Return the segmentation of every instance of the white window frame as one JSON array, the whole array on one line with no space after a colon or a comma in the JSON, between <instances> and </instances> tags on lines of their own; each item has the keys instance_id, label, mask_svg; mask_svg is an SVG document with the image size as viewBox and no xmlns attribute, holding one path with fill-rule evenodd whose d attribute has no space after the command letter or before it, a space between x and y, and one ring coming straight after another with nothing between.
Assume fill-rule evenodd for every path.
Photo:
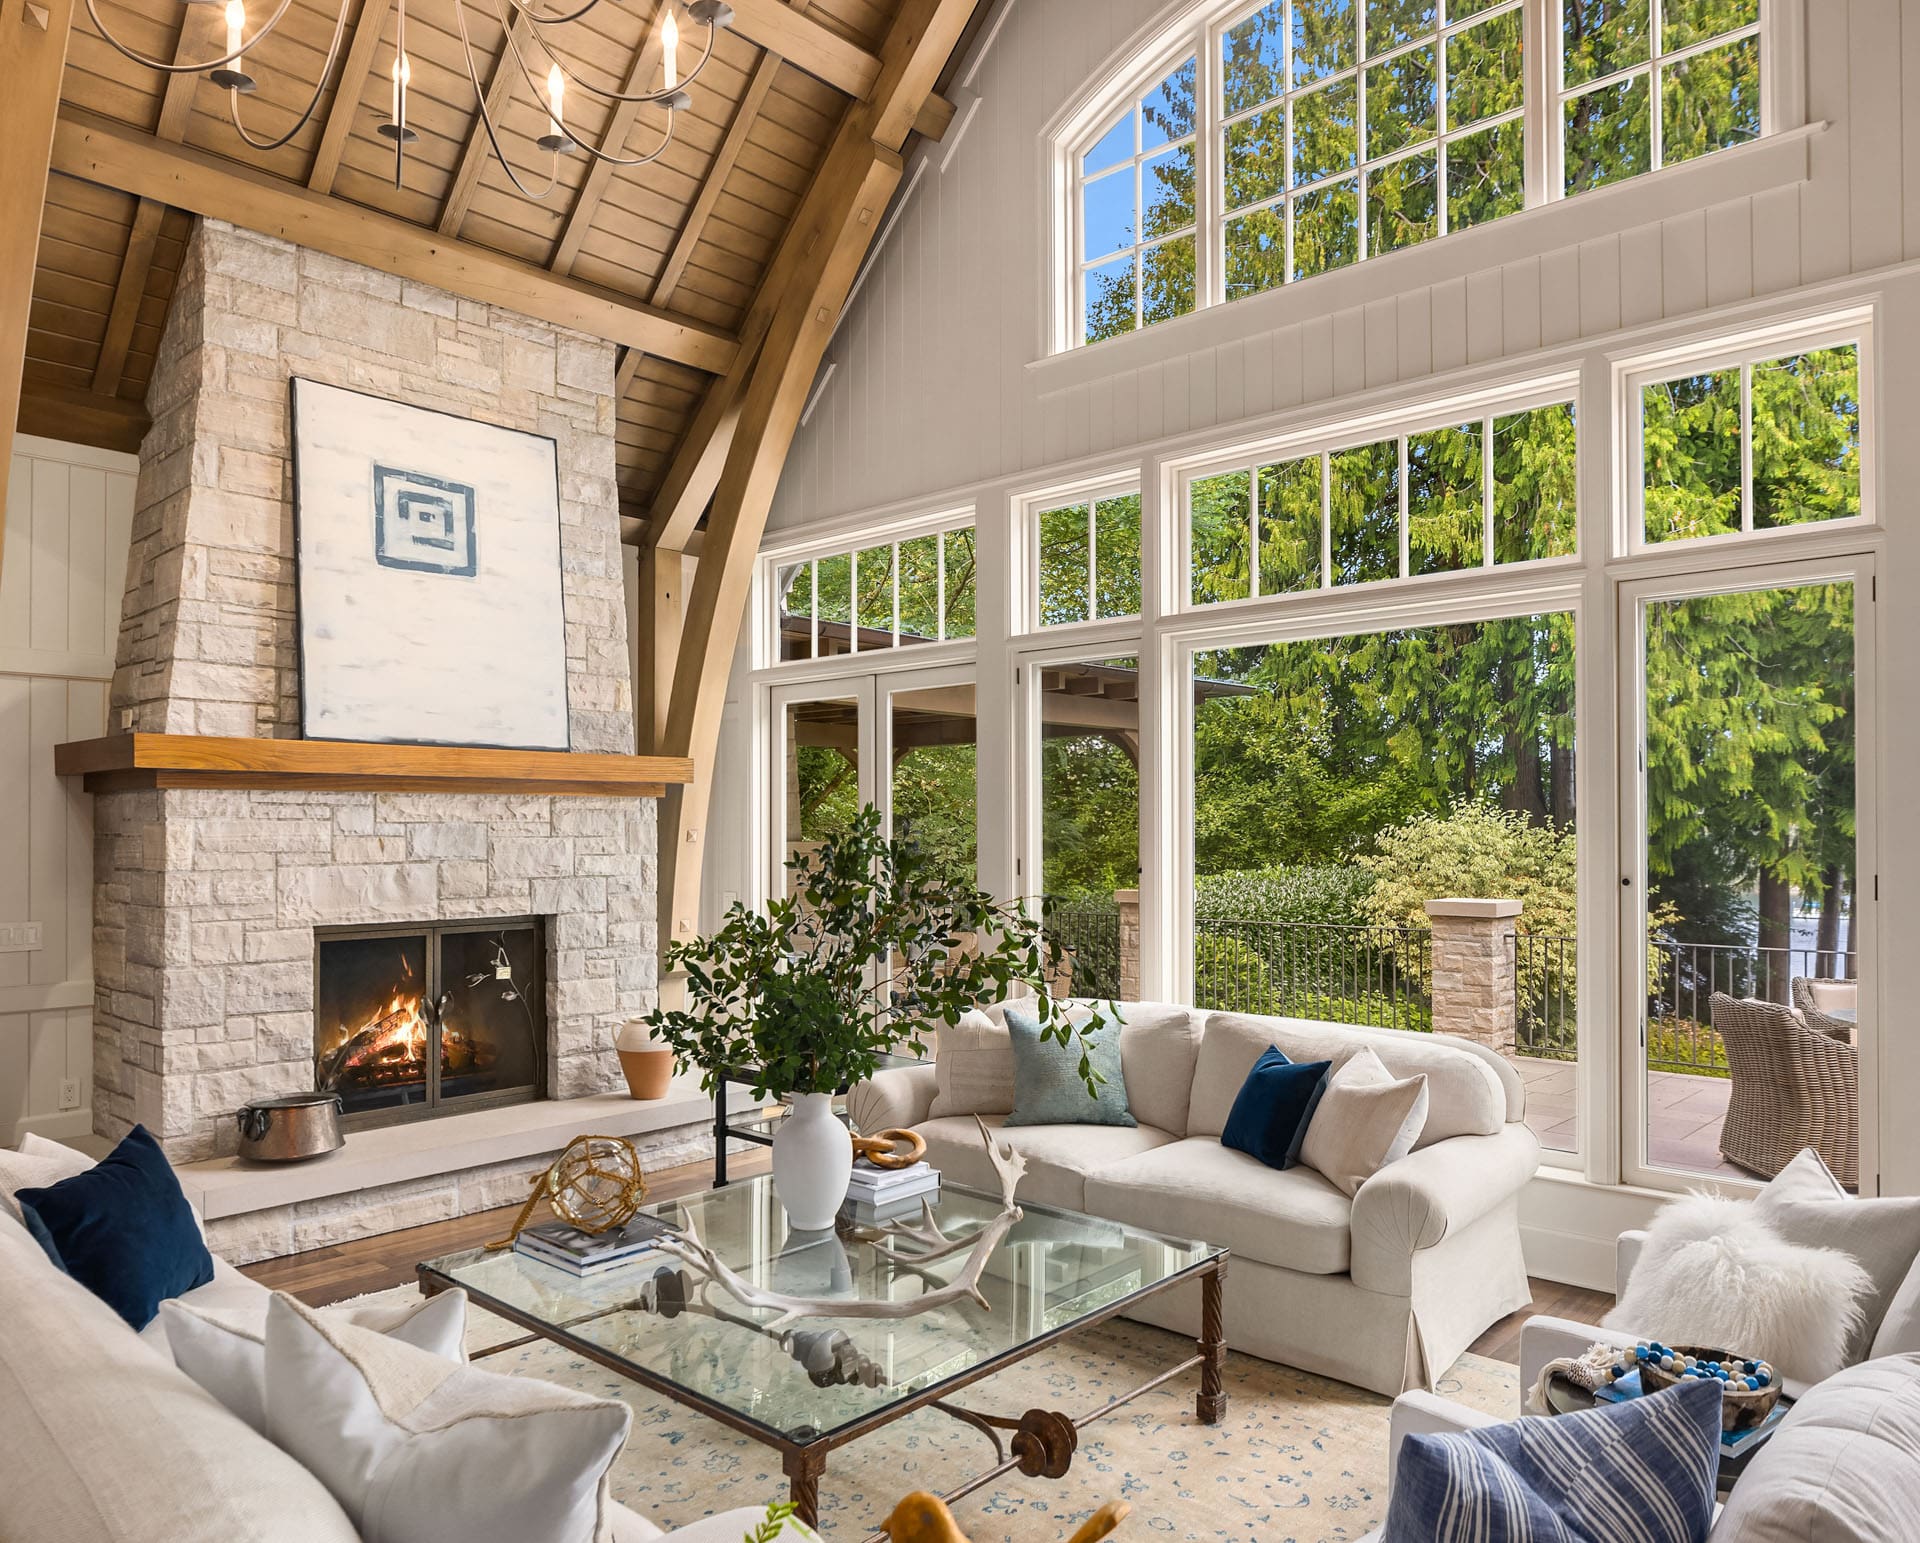
<instances>
[{"instance_id":1,"label":"white window frame","mask_svg":"<svg viewBox=\"0 0 1920 1543\"><path fill-rule=\"evenodd\" d=\"M1191 54L1196 59L1195 312L1225 303L1223 104L1220 45L1226 33L1262 6L1252 0L1197 0L1149 24L1114 55L1089 86L1058 115L1044 134L1043 222L1048 233L1044 352L1058 355L1084 346L1084 275L1079 160L1129 103L1137 103ZM1562 159L1564 101L1606 84L1598 80L1566 92L1562 77L1562 0L1517 0L1522 17L1524 153L1524 201L1516 215L1566 200ZM1806 122L1805 46L1806 0L1760 0L1760 21L1712 39L1712 47L1749 34L1761 38L1761 142ZM1416 250L1452 234L1446 226L1445 141L1513 119L1514 109L1455 132L1445 127L1444 89L1440 90L1435 139L1369 161L1359 144L1355 166L1313 186L1354 178L1360 213L1356 266L1368 260L1365 242L1366 173L1435 144L1437 233L1432 239L1395 252ZM1617 82L1645 69L1654 90L1659 69L1710 46L1698 43L1619 71L1605 80ZM1356 55L1356 117L1364 132L1364 72L1375 61ZM1304 189L1287 189L1266 201L1233 211L1233 218L1269 205L1288 206ZM1655 145L1648 176L1713 159L1734 146L1664 168ZM1491 9L1436 29L1446 36L1493 16ZM1382 59L1426 45L1424 39L1389 50ZM1292 223L1289 216L1286 272L1291 272ZM1137 288L1135 336L1142 302ZM1286 91L1281 102L1308 93ZM1271 101L1246 112L1269 110Z\"/></svg>"},{"instance_id":2,"label":"white window frame","mask_svg":"<svg viewBox=\"0 0 1920 1543\"><path fill-rule=\"evenodd\" d=\"M1136 468L1101 475L1019 495L1016 500L1017 543L1016 552L1017 570L1028 577L1019 585L1019 609L1014 618L1014 632L1039 634L1051 637L1075 634L1081 628L1120 626L1137 632L1141 613L1110 617L1095 616L1094 598L1097 557L1097 505L1104 501L1142 494L1142 480ZM1077 621L1050 623L1043 621L1040 592L1040 518L1043 513L1082 503L1089 506L1088 567L1088 617ZM1146 513L1143 502L1141 541L1146 542ZM1143 574L1142 607L1147 604Z\"/></svg>"},{"instance_id":3,"label":"white window frame","mask_svg":"<svg viewBox=\"0 0 1920 1543\"><path fill-rule=\"evenodd\" d=\"M1810 533L1841 531L1879 524L1874 467L1877 437L1875 405L1876 358L1871 307L1797 320L1730 335L1690 347L1617 361L1615 418L1622 455L1618 469L1621 517L1614 534L1614 551L1628 555L1726 549L1734 544L1805 540ZM1751 373L1754 366L1814 350L1851 345L1857 349L1860 417L1860 514L1807 524L1760 528L1753 527L1751 399ZM1742 529L1709 535L1650 542L1645 535L1645 503L1643 389L1687 376L1736 369L1740 369L1740 407L1742 423Z\"/></svg>"},{"instance_id":4,"label":"white window frame","mask_svg":"<svg viewBox=\"0 0 1920 1543\"><path fill-rule=\"evenodd\" d=\"M946 638L946 534L963 529L974 529L977 550L978 534L974 508L969 505L896 521L858 538L844 531L836 536L762 549L757 571L758 598L753 613L757 619L752 652L753 668L786 671L806 669L845 669L854 658L869 661L901 654L910 666L929 662L928 650L973 644L973 637ZM883 547L891 547L893 607L888 644L861 649L856 616L848 654L823 658L819 655L819 634L817 566L811 566L814 610L810 659L784 660L780 657L780 574L789 568L844 556L850 558L850 585L857 598L859 554ZM909 541L930 536L937 538L936 597L938 636L911 646L900 642L899 547ZM976 631L979 602L976 576Z\"/></svg>"},{"instance_id":5,"label":"white window frame","mask_svg":"<svg viewBox=\"0 0 1920 1543\"><path fill-rule=\"evenodd\" d=\"M1407 585L1456 584L1469 575L1529 572L1581 564L1578 485L1574 513L1575 550L1569 554L1498 565L1493 560L1493 445L1491 433L1482 434L1482 563L1475 567L1428 575L1411 574L1408 532L1409 500L1405 438L1475 420L1489 426L1494 418L1542 407L1571 405L1578 437L1582 417L1579 373L1563 373L1474 393L1461 393L1362 418L1346 416L1242 447L1173 464L1174 569L1179 586L1174 609L1187 613L1209 614L1257 604L1300 603L1332 593L1378 592ZM1192 597L1191 486L1198 480L1317 455L1321 458L1320 584L1314 589L1258 594L1259 510L1256 476L1251 501L1253 550L1249 596L1225 601L1195 602ZM1399 573L1393 577L1353 584L1333 583L1331 553L1329 456L1390 438L1399 439Z\"/></svg>"}]
</instances>

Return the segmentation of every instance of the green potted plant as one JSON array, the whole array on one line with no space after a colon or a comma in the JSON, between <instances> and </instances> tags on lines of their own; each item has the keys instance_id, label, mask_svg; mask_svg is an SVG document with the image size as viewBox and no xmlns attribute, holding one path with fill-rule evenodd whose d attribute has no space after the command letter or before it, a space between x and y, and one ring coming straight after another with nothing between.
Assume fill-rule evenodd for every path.
<instances>
[{"instance_id":1,"label":"green potted plant","mask_svg":"<svg viewBox=\"0 0 1920 1543\"><path fill-rule=\"evenodd\" d=\"M793 1108L775 1136L774 1179L791 1225L808 1231L829 1228L845 1196L853 1159L848 1135L830 1110L836 1092L873 1074L888 1053L926 1054L925 1034L981 1002L998 1001L1022 983L1034 990L1034 1011L1046 1036L1068 1046L1079 1033L1047 989L1062 963L1062 951L1023 906L1007 905L953 877L909 838L886 838L877 809L861 809L847 830L788 860L790 894L758 912L736 902L714 934L668 947L668 966L686 972L685 1007L652 1012L647 1022L683 1061L701 1068L703 1087L713 1091L723 1072L752 1078L755 1097L787 1096ZM1098 1082L1083 1045L1079 1072L1091 1091Z\"/></svg>"}]
</instances>

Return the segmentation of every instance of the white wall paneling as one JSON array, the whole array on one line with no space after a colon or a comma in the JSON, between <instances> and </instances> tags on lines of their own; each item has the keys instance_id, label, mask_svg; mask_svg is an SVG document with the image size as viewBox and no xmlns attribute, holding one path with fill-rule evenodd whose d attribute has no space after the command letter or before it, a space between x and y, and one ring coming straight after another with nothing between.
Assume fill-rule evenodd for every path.
<instances>
[{"instance_id":1,"label":"white wall paneling","mask_svg":"<svg viewBox=\"0 0 1920 1543\"><path fill-rule=\"evenodd\" d=\"M16 439L5 506L7 562L0 576L0 923L35 922L41 926L41 948L0 954L0 1142L29 1129L50 1135L83 1134L90 1129L92 816L90 797L53 773L53 747L62 741L107 733L106 696L119 620L132 513L135 458L20 434ZM78 1101L63 1109L63 1083Z\"/></svg>"}]
</instances>

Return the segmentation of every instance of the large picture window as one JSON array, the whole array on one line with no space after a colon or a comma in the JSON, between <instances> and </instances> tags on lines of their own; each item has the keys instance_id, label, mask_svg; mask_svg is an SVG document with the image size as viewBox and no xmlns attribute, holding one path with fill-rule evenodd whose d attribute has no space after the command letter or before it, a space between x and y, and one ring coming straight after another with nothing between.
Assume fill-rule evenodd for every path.
<instances>
[{"instance_id":1,"label":"large picture window","mask_svg":"<svg viewBox=\"0 0 1920 1543\"><path fill-rule=\"evenodd\" d=\"M1208 0L1159 34L1153 55L1069 122L1055 148L1067 252L1069 283L1055 326L1055 347L1096 342L1206 306L1252 295L1753 140L1765 132L1762 51L1771 44L1766 11L1792 0L1272 0L1253 6Z\"/></svg>"}]
</instances>

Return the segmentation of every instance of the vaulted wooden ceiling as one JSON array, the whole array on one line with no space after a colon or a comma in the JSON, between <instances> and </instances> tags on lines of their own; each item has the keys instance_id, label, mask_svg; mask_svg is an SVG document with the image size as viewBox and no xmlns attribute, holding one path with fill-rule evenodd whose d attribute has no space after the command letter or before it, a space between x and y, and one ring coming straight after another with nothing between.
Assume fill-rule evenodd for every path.
<instances>
[{"instance_id":1,"label":"vaulted wooden ceiling","mask_svg":"<svg viewBox=\"0 0 1920 1543\"><path fill-rule=\"evenodd\" d=\"M539 202L517 193L487 143L448 0L415 0L408 12L412 128L402 186L395 187L392 145L374 132L387 119L394 24L392 0L348 0L347 33L315 112L284 149L263 153L244 145L227 116L227 93L198 73L170 77L127 60L103 39L82 3L74 5L32 292L18 423L23 430L131 450L147 424L142 405L193 213L214 214L354 254L425 279L455 262L534 312L622 342L617 453L623 514L648 517L712 381L735 363L770 268L844 118L880 85L886 43L925 12L945 66L974 6L926 0L739 0L664 154L646 166L610 168L581 153L559 158L558 186ZM242 104L253 135L276 137L293 127L321 72L338 13L331 0L292 0L278 28L246 56L259 90ZM578 75L612 91L658 87L664 0L605 0L588 17L547 33ZM505 43L504 4L481 0L465 10L477 65L507 153L530 186L539 187L553 158L532 143L548 123ZM201 60L219 53L222 7L171 0L96 0L109 29L149 56ZM599 103L583 90L568 92L568 112L585 138L631 156L658 144L663 110ZM910 119L915 130L938 138L953 116L948 102L921 89ZM682 20L682 70L705 30ZM687 467L672 488L684 505Z\"/></svg>"}]
</instances>

